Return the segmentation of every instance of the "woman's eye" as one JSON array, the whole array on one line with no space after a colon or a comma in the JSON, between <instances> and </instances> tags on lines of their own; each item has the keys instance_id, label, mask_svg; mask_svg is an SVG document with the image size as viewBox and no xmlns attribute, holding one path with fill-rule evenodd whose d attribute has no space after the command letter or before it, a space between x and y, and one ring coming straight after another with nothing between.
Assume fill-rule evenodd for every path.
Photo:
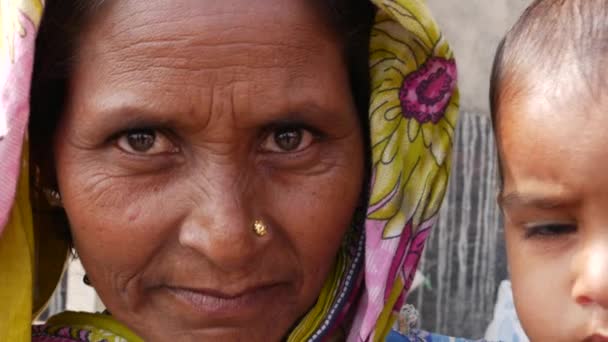
<instances>
[{"instance_id":1,"label":"woman's eye","mask_svg":"<svg viewBox=\"0 0 608 342\"><path fill-rule=\"evenodd\" d=\"M297 152L307 149L314 141L314 136L310 131L300 128L282 128L272 131L266 138L262 145L262 149L265 151L277 153L284 153Z\"/></svg>"},{"instance_id":2,"label":"woman's eye","mask_svg":"<svg viewBox=\"0 0 608 342\"><path fill-rule=\"evenodd\" d=\"M530 225L526 227L526 238L541 237L557 237L563 235L571 234L576 232L577 228L575 224L566 224L552 223L550 224L538 224Z\"/></svg>"},{"instance_id":3,"label":"woman's eye","mask_svg":"<svg viewBox=\"0 0 608 342\"><path fill-rule=\"evenodd\" d=\"M178 152L178 148L163 134L153 129L139 129L126 132L119 136L117 140L117 144L119 148L128 153L139 155L154 155Z\"/></svg>"}]
</instances>

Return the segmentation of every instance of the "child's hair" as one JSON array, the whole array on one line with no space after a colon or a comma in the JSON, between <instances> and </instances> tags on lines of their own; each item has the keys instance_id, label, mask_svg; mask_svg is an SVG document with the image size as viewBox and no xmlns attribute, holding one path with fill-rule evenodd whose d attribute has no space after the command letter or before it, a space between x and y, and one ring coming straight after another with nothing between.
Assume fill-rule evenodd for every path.
<instances>
[{"instance_id":1,"label":"child's hair","mask_svg":"<svg viewBox=\"0 0 608 342\"><path fill-rule=\"evenodd\" d=\"M538 87L549 89L557 87L574 87L582 89L580 95L590 96L584 100L599 99L608 83L608 0L535 0L526 10L499 45L495 58L490 83L490 106L494 132L499 143L498 127L501 99L514 96L522 92L528 92ZM567 80L581 80L575 84L564 84L559 78L564 71L574 77ZM499 150L499 173L502 171Z\"/></svg>"},{"instance_id":2,"label":"child's hair","mask_svg":"<svg viewBox=\"0 0 608 342\"><path fill-rule=\"evenodd\" d=\"M500 44L494 62L490 86L490 101L492 117L496 125L501 96L514 94L514 92L525 91L530 89L509 89L516 84L518 88L527 84L517 80L530 74L541 82L545 82L544 87L556 81L552 76L566 69L568 73L576 75L582 82L576 85L593 94L600 90L607 84L608 68L608 0L536 0L530 5ZM530 88L535 85L527 83Z\"/></svg>"}]
</instances>

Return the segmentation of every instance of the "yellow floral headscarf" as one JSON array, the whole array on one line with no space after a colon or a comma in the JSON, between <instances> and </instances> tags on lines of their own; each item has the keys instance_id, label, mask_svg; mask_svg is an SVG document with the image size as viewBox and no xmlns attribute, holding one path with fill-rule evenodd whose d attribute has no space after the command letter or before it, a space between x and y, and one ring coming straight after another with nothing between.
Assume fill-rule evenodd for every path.
<instances>
[{"instance_id":1,"label":"yellow floral headscarf","mask_svg":"<svg viewBox=\"0 0 608 342\"><path fill-rule=\"evenodd\" d=\"M360 227L340 254L335 268L327 280L316 304L289 336L289 341L324 340L349 321L345 337L349 341L380 341L385 339L407 295L426 239L436 218L447 188L452 143L458 112L458 100L456 68L452 52L429 12L424 0L371 0L378 8L371 34L370 55L371 97L369 115L372 169L370 200L364 227ZM4 304L0 316L0 341L29 341L33 314L44 304L57 282L66 258L65 245L42 238L44 230L34 231L30 201L26 128L29 109L29 92L36 33L44 5L44 0L0 0L0 301Z\"/></svg>"}]
</instances>

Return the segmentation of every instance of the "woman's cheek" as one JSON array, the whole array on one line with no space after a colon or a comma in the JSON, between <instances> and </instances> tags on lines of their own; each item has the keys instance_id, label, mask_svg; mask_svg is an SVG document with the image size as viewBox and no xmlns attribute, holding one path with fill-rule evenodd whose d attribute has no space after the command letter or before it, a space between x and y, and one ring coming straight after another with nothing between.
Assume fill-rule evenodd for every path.
<instances>
[{"instance_id":1,"label":"woman's cheek","mask_svg":"<svg viewBox=\"0 0 608 342\"><path fill-rule=\"evenodd\" d=\"M337 165L331 168L325 173L301 178L298 182L283 183L275 186L275 200L274 211L279 214L286 230L292 241L302 249L312 260L323 259L332 259L345 233L351 226L354 211L359 203L362 186L362 175L363 171L362 162L353 161L353 167L360 166L354 169L350 169L341 165Z\"/></svg>"},{"instance_id":2,"label":"woman's cheek","mask_svg":"<svg viewBox=\"0 0 608 342\"><path fill-rule=\"evenodd\" d=\"M61 176L61 190L65 209L70 222L70 227L77 252L85 265L104 265L106 269L121 270L137 273L137 268L144 264L167 238L170 233L169 228L173 226L172 222L177 220L174 215L178 212L171 207L176 201L166 201L168 188L157 182L148 181L146 182L128 177L115 177L105 174L101 168L97 168L98 172L92 173L77 169L69 170ZM104 267L95 267L86 269L93 273L104 268Z\"/></svg>"}]
</instances>

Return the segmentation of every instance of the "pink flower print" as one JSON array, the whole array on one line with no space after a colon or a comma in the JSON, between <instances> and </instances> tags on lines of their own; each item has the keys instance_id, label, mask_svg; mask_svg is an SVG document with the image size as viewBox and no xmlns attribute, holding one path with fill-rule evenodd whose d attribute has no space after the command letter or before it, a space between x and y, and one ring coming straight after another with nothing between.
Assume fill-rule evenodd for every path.
<instances>
[{"instance_id":1,"label":"pink flower print","mask_svg":"<svg viewBox=\"0 0 608 342\"><path fill-rule=\"evenodd\" d=\"M412 241L408 252L405 259L403 266L403 271L406 276L405 286L404 287L405 291L409 291L414 279L418 265L423 253L426 240L431 232L430 228L426 228L421 230L417 232Z\"/></svg>"},{"instance_id":2,"label":"pink flower print","mask_svg":"<svg viewBox=\"0 0 608 342\"><path fill-rule=\"evenodd\" d=\"M436 124L443 118L446 108L449 103L456 85L457 76L456 65L454 59L448 59L437 57L430 57L418 70L411 73L405 78L399 94L403 113L406 118L413 118L422 124L431 121Z\"/></svg>"},{"instance_id":3,"label":"pink flower print","mask_svg":"<svg viewBox=\"0 0 608 342\"><path fill-rule=\"evenodd\" d=\"M414 233L412 221L409 220L403 230L396 253L389 271L387 282L387 289L391 289L397 277L401 276L404 281L404 290L403 294L405 295L409 289L413 281L418 263L423 251L426 239L430 233L430 228L424 228ZM385 301L388 297L390 291L385 292Z\"/></svg>"}]
</instances>

